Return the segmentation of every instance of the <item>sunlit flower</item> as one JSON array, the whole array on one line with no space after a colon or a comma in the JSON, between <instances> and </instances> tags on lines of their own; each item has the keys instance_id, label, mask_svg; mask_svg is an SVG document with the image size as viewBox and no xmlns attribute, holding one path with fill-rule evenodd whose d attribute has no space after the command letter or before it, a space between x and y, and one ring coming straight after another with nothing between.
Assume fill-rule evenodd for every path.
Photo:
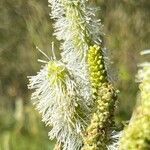
<instances>
[{"instance_id":1,"label":"sunlit flower","mask_svg":"<svg viewBox=\"0 0 150 150\"><path fill-rule=\"evenodd\" d=\"M36 76L33 76L29 77L29 82L30 80L29 87L30 89L34 89L35 91L32 95L32 99L33 103L42 115L43 121L47 124L45 125L50 125L52 128L50 132L49 133L50 138L52 139L57 138L58 142L63 143L63 148L69 150L78 149L81 147L82 141L80 134L83 129L84 129L85 125L85 120L84 120L87 109L85 105L84 107L84 103L82 97L79 95L77 86L66 67L65 66L62 62L54 60L50 60L45 66L43 66Z\"/></svg>"},{"instance_id":2,"label":"sunlit flower","mask_svg":"<svg viewBox=\"0 0 150 150\"><path fill-rule=\"evenodd\" d=\"M120 142L120 150L134 149L137 150L146 150L150 149L150 110L149 112L150 106L150 62L146 62L139 65L140 69L139 69L137 77L137 81L140 83L139 86L140 91L138 99L137 107L133 114L129 124L124 130ZM148 50L146 51L141 52L141 54L150 54L150 51Z\"/></svg>"},{"instance_id":3,"label":"sunlit flower","mask_svg":"<svg viewBox=\"0 0 150 150\"><path fill-rule=\"evenodd\" d=\"M55 30L54 35L55 35L57 39L61 41L61 47L62 51L61 53L63 62L65 62L68 68L72 71L77 82L81 85L80 92L84 99L90 103L91 103L91 91L89 85L89 80L87 70L87 65L86 61L87 55L88 50L91 43L100 44L101 42L100 35L102 35L102 26L100 20L97 20L95 16L96 8L92 7L92 8L87 5L87 0L49 0L50 5L51 9L51 18L55 20L54 28Z\"/></svg>"},{"instance_id":4,"label":"sunlit flower","mask_svg":"<svg viewBox=\"0 0 150 150\"><path fill-rule=\"evenodd\" d=\"M96 9L87 6L87 0L49 0L51 11L51 18L55 20L54 29L54 34L61 45L60 49L62 50L61 55L61 61L57 61L56 59L50 59L42 52L47 57L49 61L47 62L42 61L45 65L36 76L29 77L30 83L28 88L36 90L32 95L33 102L38 110L42 113L43 121L52 127L51 131L49 133L50 139L56 138L57 140L56 149L71 150L80 150L83 145L83 150L91 150L91 145L98 147L107 148L107 140L112 134L113 118L116 96L116 92L112 86L108 81L102 49L97 45L101 45L101 26L100 20L95 19L95 15Z\"/></svg>"}]
</instances>

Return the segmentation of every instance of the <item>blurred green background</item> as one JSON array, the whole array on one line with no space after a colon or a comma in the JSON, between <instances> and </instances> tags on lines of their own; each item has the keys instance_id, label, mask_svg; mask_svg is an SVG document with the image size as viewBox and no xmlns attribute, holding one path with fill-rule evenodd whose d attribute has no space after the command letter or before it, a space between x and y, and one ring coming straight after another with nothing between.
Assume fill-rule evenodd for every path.
<instances>
[{"instance_id":1,"label":"blurred green background","mask_svg":"<svg viewBox=\"0 0 150 150\"><path fill-rule=\"evenodd\" d=\"M49 129L41 122L41 116L33 108L30 102L31 91L27 90L27 82L28 84L27 76L36 74L39 69L41 64L37 62L38 58L44 59L42 55L34 48L37 46L50 56L51 54L51 42L56 40L52 35L53 34L52 21L49 17L50 8L48 8L47 0L0 0L0 150L50 150L53 148L54 142L49 141L48 138L47 133ZM142 50L150 48L150 2L147 0L91 0L91 5L96 5L101 7L101 11L98 11L97 16L102 19L102 23L105 25L104 28L105 35L104 39L106 47L109 49L111 58L114 62L111 67L110 72L116 87L120 90L118 108L116 112L116 120L119 126L121 127L123 121L128 120L130 117L136 101L138 86L135 82L135 76L137 72L137 63L142 62L139 52ZM58 49L58 41L54 46ZM59 59L59 50L56 51Z\"/></svg>"}]
</instances>

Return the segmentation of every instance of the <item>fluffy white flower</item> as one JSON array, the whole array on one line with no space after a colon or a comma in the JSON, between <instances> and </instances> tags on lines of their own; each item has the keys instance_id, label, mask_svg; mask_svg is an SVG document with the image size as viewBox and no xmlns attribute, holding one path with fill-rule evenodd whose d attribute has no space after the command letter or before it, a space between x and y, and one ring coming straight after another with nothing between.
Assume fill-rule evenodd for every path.
<instances>
[{"instance_id":1,"label":"fluffy white flower","mask_svg":"<svg viewBox=\"0 0 150 150\"><path fill-rule=\"evenodd\" d=\"M32 97L33 103L42 115L43 121L48 125L52 126L52 130L48 133L51 139L57 138L58 142L64 143L63 144L63 146L64 150L77 150L81 147L82 141L80 134L81 131L83 131L86 122L85 121L87 111L86 105L83 100L81 96L79 94L78 89L79 89L71 76L65 65L61 62L55 60L51 60L44 66L43 66L36 76L33 76L29 77L29 89L34 89L35 91L32 95Z\"/></svg>"},{"instance_id":2,"label":"fluffy white flower","mask_svg":"<svg viewBox=\"0 0 150 150\"><path fill-rule=\"evenodd\" d=\"M87 0L49 0L50 5L51 9L51 18L55 20L54 28L55 30L54 36L55 35L57 39L61 41L61 45L62 53L61 52L63 62L65 62L67 66L73 73L77 83L81 85L80 92L84 99L90 102L91 104L91 93L89 83L89 79L87 71L86 60L86 55L90 45L97 44L99 45L101 43L101 39L100 38L102 33L101 30L102 26L100 22L100 20L95 19L95 13L96 9L94 8L88 7L86 4Z\"/></svg>"}]
</instances>

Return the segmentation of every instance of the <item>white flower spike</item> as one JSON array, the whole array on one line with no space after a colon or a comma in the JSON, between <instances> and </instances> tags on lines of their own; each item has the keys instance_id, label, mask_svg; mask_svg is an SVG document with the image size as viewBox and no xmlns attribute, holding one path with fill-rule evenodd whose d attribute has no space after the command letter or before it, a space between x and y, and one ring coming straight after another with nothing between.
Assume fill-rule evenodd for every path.
<instances>
[{"instance_id":1,"label":"white flower spike","mask_svg":"<svg viewBox=\"0 0 150 150\"><path fill-rule=\"evenodd\" d=\"M52 139L57 138L58 142L63 143L63 146L64 150L72 150L76 149L77 150L81 147L82 143L82 138L81 140L80 132L84 130L85 124L85 114L87 111L86 105L84 108L83 100L81 96L80 96L78 92L78 88L76 84L72 78L69 72L63 63L59 61L54 60L50 60L45 66L43 66L39 73L35 76L33 76L29 77L29 89L34 89L35 91L32 95L32 99L33 103L42 115L43 121L48 125L53 127L49 133L50 138Z\"/></svg>"}]
</instances>

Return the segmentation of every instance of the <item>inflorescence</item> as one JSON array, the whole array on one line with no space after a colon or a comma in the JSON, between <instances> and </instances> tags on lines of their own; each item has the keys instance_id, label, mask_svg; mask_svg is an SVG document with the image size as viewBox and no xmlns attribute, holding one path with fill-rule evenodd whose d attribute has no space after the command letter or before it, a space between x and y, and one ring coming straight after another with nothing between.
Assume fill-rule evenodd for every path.
<instances>
[{"instance_id":1,"label":"inflorescence","mask_svg":"<svg viewBox=\"0 0 150 150\"><path fill-rule=\"evenodd\" d=\"M112 144L112 136L114 124L114 111L116 99L116 91L108 79L104 56L103 55L101 36L102 35L101 28L102 26L99 20L95 19L95 8L90 8L87 4L87 0L49 0L51 11L51 17L55 22L54 27L55 31L54 34L61 44L60 49L62 50L61 55L61 60L56 60L56 58L50 59L44 54L48 59L45 64L37 75L29 77L29 88L35 90L32 95L32 99L33 103L42 115L43 121L49 126L51 126L51 130L49 133L49 138L58 140L54 150L101 150L110 149L110 145Z\"/></svg>"}]
</instances>

